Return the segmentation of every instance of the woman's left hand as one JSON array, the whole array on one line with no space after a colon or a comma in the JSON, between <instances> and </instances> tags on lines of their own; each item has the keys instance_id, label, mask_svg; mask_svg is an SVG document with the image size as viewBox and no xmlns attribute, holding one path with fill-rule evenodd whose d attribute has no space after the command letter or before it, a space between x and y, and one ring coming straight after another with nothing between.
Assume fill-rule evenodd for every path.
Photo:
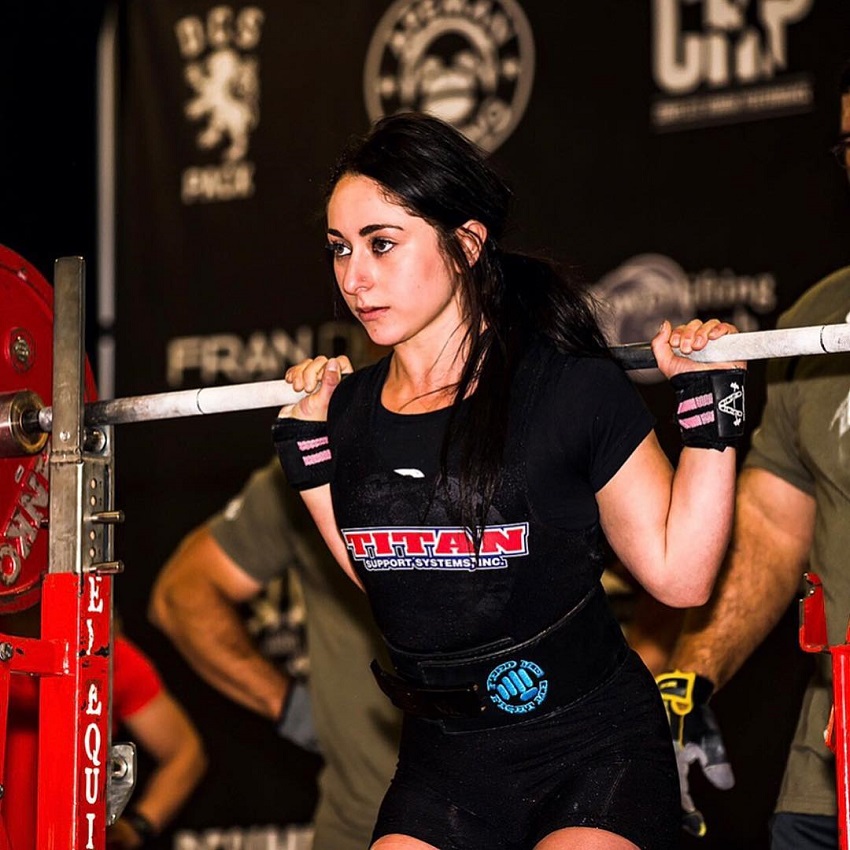
<instances>
[{"instance_id":1,"label":"woman's left hand","mask_svg":"<svg viewBox=\"0 0 850 850\"><path fill-rule=\"evenodd\" d=\"M716 363L701 363L678 355L675 350L685 354L701 350L711 341L726 335L739 332L734 325L715 319L705 320L695 319L686 324L672 328L670 322L665 320L650 344L659 369L667 379L682 372L716 369L741 368L746 369L746 361L735 361Z\"/></svg>"}]
</instances>

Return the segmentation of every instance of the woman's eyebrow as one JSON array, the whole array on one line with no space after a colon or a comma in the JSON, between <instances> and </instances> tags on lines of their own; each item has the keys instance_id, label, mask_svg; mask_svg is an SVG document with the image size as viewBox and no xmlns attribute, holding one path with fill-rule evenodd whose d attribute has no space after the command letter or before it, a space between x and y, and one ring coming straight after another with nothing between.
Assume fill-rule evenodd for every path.
<instances>
[{"instance_id":1,"label":"woman's eyebrow","mask_svg":"<svg viewBox=\"0 0 850 850\"><path fill-rule=\"evenodd\" d=\"M369 224L360 229L359 234L361 237L366 236L374 232L385 229L404 230L404 228L400 226L391 224ZM342 233L337 230L332 228L328 228L326 233L340 238L344 238Z\"/></svg>"},{"instance_id":2,"label":"woman's eyebrow","mask_svg":"<svg viewBox=\"0 0 850 850\"><path fill-rule=\"evenodd\" d=\"M391 224L373 224L363 227L359 232L359 236L366 236L381 229L388 229L403 230L404 228L400 226Z\"/></svg>"}]
</instances>

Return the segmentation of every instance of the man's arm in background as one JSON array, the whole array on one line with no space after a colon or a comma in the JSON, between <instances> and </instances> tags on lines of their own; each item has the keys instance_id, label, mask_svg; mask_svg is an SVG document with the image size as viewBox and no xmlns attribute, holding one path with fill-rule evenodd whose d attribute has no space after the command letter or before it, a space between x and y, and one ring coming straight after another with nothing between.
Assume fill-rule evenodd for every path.
<instances>
[{"instance_id":1,"label":"man's arm in background","mask_svg":"<svg viewBox=\"0 0 850 850\"><path fill-rule=\"evenodd\" d=\"M237 607L258 594L263 586L244 571L228 556L204 525L186 536L161 571L152 589L149 611L150 620L166 633L188 662L205 681L239 704L273 720L279 718L291 680L260 653L245 624Z\"/></svg>"},{"instance_id":2,"label":"man's arm in background","mask_svg":"<svg viewBox=\"0 0 850 850\"><path fill-rule=\"evenodd\" d=\"M811 496L764 469L748 467L739 476L735 524L731 546L710 602L706 606L688 611L683 630L670 660L669 669L693 671L707 678L719 689L732 677L777 623L792 601L806 567L814 529L815 501Z\"/></svg>"}]
</instances>

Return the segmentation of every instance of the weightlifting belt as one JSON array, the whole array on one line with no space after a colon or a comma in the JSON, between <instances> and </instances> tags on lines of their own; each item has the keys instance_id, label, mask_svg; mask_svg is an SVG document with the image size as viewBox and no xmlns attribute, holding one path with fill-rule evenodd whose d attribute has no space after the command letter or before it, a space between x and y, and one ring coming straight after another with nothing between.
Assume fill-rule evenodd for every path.
<instances>
[{"instance_id":1,"label":"weightlifting belt","mask_svg":"<svg viewBox=\"0 0 850 850\"><path fill-rule=\"evenodd\" d=\"M621 664L629 651L621 630L612 614L603 590L598 585L556 623L529 639L518 643L508 637L475 649L452 653L422 655L388 647L397 675L389 674L374 660L370 666L379 686L397 707L411 715L436 722L447 732L460 732L494 728L539 718L578 701L604 682Z\"/></svg>"}]
</instances>

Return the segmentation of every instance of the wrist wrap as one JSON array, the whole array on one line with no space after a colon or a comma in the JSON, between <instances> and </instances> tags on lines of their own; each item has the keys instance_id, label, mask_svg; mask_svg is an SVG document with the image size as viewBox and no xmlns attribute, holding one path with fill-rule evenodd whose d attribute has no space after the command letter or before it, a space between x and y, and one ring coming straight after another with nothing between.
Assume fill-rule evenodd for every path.
<instances>
[{"instance_id":1,"label":"wrist wrap","mask_svg":"<svg viewBox=\"0 0 850 850\"><path fill-rule=\"evenodd\" d=\"M290 418L276 419L272 429L273 442L282 467L290 486L299 491L313 488L330 483L333 477L333 459L329 444L327 421L312 421Z\"/></svg>"},{"instance_id":2,"label":"wrist wrap","mask_svg":"<svg viewBox=\"0 0 850 850\"><path fill-rule=\"evenodd\" d=\"M745 419L745 385L746 369L723 369L681 373L672 377L670 382L675 392L677 405L676 415L684 446L722 450L729 446L736 447L743 435Z\"/></svg>"}]
</instances>

